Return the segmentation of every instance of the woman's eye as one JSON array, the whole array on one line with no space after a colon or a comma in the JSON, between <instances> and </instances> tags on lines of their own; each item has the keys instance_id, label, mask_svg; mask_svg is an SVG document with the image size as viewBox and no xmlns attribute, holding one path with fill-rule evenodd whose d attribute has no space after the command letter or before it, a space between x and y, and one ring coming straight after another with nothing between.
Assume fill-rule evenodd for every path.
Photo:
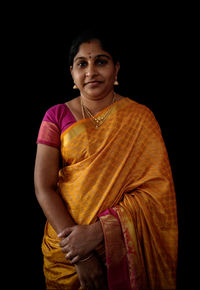
<instances>
[{"instance_id":1,"label":"woman's eye","mask_svg":"<svg viewBox=\"0 0 200 290\"><path fill-rule=\"evenodd\" d=\"M107 64L107 60L103 60L102 58L102 60L100 59L95 62L99 65L103 65Z\"/></svg>"},{"instance_id":2,"label":"woman's eye","mask_svg":"<svg viewBox=\"0 0 200 290\"><path fill-rule=\"evenodd\" d=\"M81 68L86 66L87 64L87 63L83 61L84 62L81 62L77 64L79 68L80 66Z\"/></svg>"}]
</instances>

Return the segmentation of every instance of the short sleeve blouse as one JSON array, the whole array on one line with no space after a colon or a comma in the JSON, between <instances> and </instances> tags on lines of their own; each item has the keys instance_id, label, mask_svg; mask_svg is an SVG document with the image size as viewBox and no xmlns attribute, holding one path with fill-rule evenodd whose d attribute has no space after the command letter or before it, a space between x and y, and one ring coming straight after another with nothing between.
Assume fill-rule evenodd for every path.
<instances>
[{"instance_id":1,"label":"short sleeve blouse","mask_svg":"<svg viewBox=\"0 0 200 290\"><path fill-rule=\"evenodd\" d=\"M75 118L74 117L69 109L66 104L59 104L54 106L47 110L42 121L39 131L37 140L37 144L43 144L55 147L59 149L60 145L60 135L70 126L76 122Z\"/></svg>"}]
</instances>

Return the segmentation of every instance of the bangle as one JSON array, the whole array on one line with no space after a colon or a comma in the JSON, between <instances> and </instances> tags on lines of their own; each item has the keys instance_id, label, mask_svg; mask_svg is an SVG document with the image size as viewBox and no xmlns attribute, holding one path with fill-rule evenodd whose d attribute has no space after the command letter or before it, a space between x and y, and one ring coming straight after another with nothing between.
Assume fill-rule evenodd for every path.
<instances>
[{"instance_id":1,"label":"bangle","mask_svg":"<svg viewBox=\"0 0 200 290\"><path fill-rule=\"evenodd\" d=\"M90 255L83 259L80 259L79 262L85 262L92 258L94 255L94 253L91 253Z\"/></svg>"}]
</instances>

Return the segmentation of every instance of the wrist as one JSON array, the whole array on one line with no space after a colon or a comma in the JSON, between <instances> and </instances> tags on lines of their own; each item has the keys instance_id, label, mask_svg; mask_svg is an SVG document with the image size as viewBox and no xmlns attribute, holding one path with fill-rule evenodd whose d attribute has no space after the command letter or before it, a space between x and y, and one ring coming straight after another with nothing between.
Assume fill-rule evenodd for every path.
<instances>
[{"instance_id":1,"label":"wrist","mask_svg":"<svg viewBox=\"0 0 200 290\"><path fill-rule=\"evenodd\" d=\"M99 242L100 243L103 241L104 237L102 226L100 221L98 221L92 225L94 229L94 235Z\"/></svg>"},{"instance_id":2,"label":"wrist","mask_svg":"<svg viewBox=\"0 0 200 290\"><path fill-rule=\"evenodd\" d=\"M90 260L94 257L94 252L91 252L90 254L85 257L80 259L78 262L78 263L82 263L86 262Z\"/></svg>"}]
</instances>

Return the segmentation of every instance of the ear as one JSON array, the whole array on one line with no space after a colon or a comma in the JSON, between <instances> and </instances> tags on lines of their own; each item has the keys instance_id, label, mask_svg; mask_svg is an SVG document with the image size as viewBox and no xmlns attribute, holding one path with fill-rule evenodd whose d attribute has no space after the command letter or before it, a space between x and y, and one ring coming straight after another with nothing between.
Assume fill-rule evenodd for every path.
<instances>
[{"instance_id":1,"label":"ear","mask_svg":"<svg viewBox=\"0 0 200 290\"><path fill-rule=\"evenodd\" d=\"M120 67L120 63L118 61L115 65L115 69L116 75L117 77Z\"/></svg>"},{"instance_id":2,"label":"ear","mask_svg":"<svg viewBox=\"0 0 200 290\"><path fill-rule=\"evenodd\" d=\"M73 79L73 66L70 66L70 72L72 76Z\"/></svg>"}]
</instances>

